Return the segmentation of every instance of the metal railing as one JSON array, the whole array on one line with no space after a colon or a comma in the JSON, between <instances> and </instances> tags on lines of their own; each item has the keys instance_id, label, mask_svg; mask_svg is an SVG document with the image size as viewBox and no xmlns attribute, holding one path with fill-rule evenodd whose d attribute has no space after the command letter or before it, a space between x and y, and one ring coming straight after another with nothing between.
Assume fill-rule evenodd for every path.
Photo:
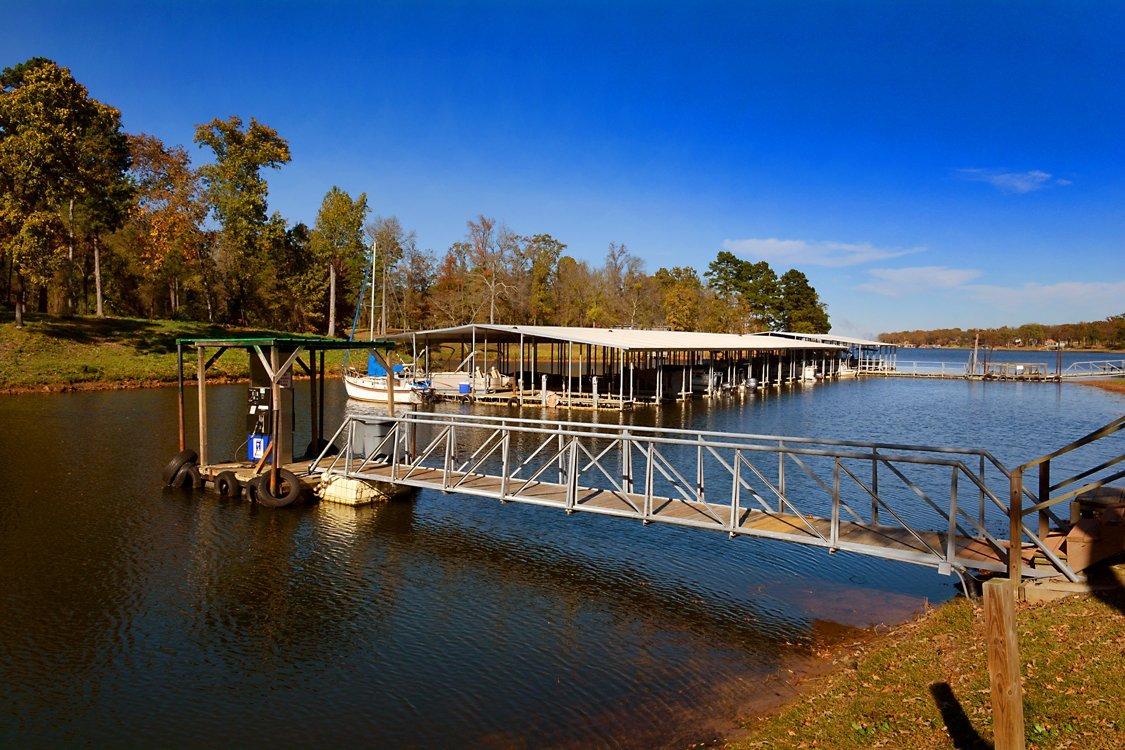
<instances>
[{"instance_id":1,"label":"metal railing","mask_svg":"<svg viewBox=\"0 0 1125 750\"><path fill-rule=\"evenodd\" d=\"M1009 514L1009 490L1037 507L1043 505L1029 489L1013 484L1012 473L988 451L907 444L674 429L628 425L538 420L492 416L412 412L389 419L350 417L343 422L332 441L344 440L339 455L321 454L309 467L310 473L331 473L562 508L568 512L585 511L720 530L731 534L770 537L937 567L941 571L1010 570L1014 563L1004 534L1016 527L1051 567L1025 571L1030 576L1062 574L1075 581L1077 576L1037 533ZM373 438L362 433L388 423L387 434ZM969 503L958 488L967 485L976 497ZM766 518L783 522L769 527ZM583 498L600 497L598 504Z\"/></svg>"},{"instance_id":2,"label":"metal railing","mask_svg":"<svg viewBox=\"0 0 1125 750\"><path fill-rule=\"evenodd\" d=\"M1125 359L1115 359L1113 360L1093 360L1070 363L1063 371L1062 376L1070 378L1114 376L1125 376Z\"/></svg>"},{"instance_id":3,"label":"metal railing","mask_svg":"<svg viewBox=\"0 0 1125 750\"><path fill-rule=\"evenodd\" d=\"M1051 508L1097 490L1125 476L1125 470L1110 471L1125 459L1125 451L1075 473L1062 480L1051 483L1051 462L1086 446L1103 440L1125 429L1125 415L1113 421L1057 450L1016 467L1010 474L1009 511L1010 526L1008 548L1021 551L1028 528L1022 518L1032 514L1038 515L1037 539L1046 538L1052 518L1062 527L1069 526L1073 518L1063 523L1052 513ZM1026 474L1033 470L1038 474L1038 495L1029 506L1023 501L1029 496L1024 487ZM1022 554L1011 554L1009 558L1009 578L1014 581L1021 578ZM1067 488L1072 488L1060 494L1052 494Z\"/></svg>"}]
</instances>

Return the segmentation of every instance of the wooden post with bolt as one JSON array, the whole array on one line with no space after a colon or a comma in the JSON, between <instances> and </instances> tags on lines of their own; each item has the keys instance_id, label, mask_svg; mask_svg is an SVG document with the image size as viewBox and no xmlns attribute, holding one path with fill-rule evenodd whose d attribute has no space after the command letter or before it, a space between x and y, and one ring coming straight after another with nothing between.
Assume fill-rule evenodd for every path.
<instances>
[{"instance_id":1,"label":"wooden post with bolt","mask_svg":"<svg viewBox=\"0 0 1125 750\"><path fill-rule=\"evenodd\" d=\"M996 750L1024 750L1025 744L1023 703L1020 676L1020 663L1015 622L1015 607L1018 583L1007 579L992 579L983 584L988 666L993 717L994 742Z\"/></svg>"}]
</instances>

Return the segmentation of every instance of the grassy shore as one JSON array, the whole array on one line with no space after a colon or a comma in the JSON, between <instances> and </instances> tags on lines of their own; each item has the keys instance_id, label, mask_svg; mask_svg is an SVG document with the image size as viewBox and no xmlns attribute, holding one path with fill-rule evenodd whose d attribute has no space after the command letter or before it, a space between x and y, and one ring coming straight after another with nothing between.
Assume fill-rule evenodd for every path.
<instances>
[{"instance_id":1,"label":"grassy shore","mask_svg":"<svg viewBox=\"0 0 1125 750\"><path fill-rule=\"evenodd\" d=\"M807 679L796 698L778 713L747 725L745 733L729 744L737 750L756 748L951 748L991 748L991 718L983 612L961 598L941 606L883 636L838 651L831 672ZM1125 594L1119 589L1099 597L1074 597L1021 608L1017 618L1025 695L1025 718L1028 748L1125 748L1125 716L1122 712L1125 667Z\"/></svg>"},{"instance_id":2,"label":"grassy shore","mask_svg":"<svg viewBox=\"0 0 1125 750\"><path fill-rule=\"evenodd\" d=\"M276 332L221 327L198 322L117 318L78 317L62 319L35 316L28 319L24 328L18 330L9 317L0 323L0 393L136 387L176 382L176 338L188 337L267 334ZM215 379L246 377L248 373L247 358L237 353L229 353L221 358L207 371ZM186 375L194 376L194 361L185 366Z\"/></svg>"},{"instance_id":3,"label":"grassy shore","mask_svg":"<svg viewBox=\"0 0 1125 750\"><path fill-rule=\"evenodd\" d=\"M1121 394L1125 394L1125 378L1109 378L1111 379L1089 380L1080 381L1083 385L1087 385L1095 387L1111 392Z\"/></svg>"}]
</instances>

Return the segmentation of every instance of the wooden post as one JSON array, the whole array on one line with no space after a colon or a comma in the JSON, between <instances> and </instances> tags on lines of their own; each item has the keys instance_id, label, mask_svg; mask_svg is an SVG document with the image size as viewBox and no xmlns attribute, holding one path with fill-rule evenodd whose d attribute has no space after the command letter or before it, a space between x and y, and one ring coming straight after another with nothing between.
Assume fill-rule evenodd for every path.
<instances>
[{"instance_id":1,"label":"wooden post","mask_svg":"<svg viewBox=\"0 0 1125 750\"><path fill-rule=\"evenodd\" d=\"M1022 689L1020 679L1020 664L1015 623L1015 602L1019 580L991 579L984 584L984 603L986 623L987 654L993 714L994 740L996 750L1022 750L1025 746Z\"/></svg>"},{"instance_id":2,"label":"wooden post","mask_svg":"<svg viewBox=\"0 0 1125 750\"><path fill-rule=\"evenodd\" d=\"M1050 496L1050 462L1049 460L1039 465L1039 481L1038 502L1042 503L1048 501ZM1046 507L1038 512L1038 535L1040 539L1045 540L1049 532L1050 513Z\"/></svg>"},{"instance_id":3,"label":"wooden post","mask_svg":"<svg viewBox=\"0 0 1125 750\"><path fill-rule=\"evenodd\" d=\"M179 450L183 451L186 447L185 410L184 364L183 357L183 344L177 341L178 383L178 430Z\"/></svg>"},{"instance_id":4,"label":"wooden post","mask_svg":"<svg viewBox=\"0 0 1125 750\"><path fill-rule=\"evenodd\" d=\"M270 368L273 374L271 381L272 418L271 445L275 446L273 451L269 481L269 488L272 493L278 493L278 471L280 467L280 451L276 446L279 440L281 432L281 389L279 377L279 370L281 365L279 349L275 340L270 347Z\"/></svg>"},{"instance_id":5,"label":"wooden post","mask_svg":"<svg viewBox=\"0 0 1125 750\"><path fill-rule=\"evenodd\" d=\"M1022 493L1023 489L1022 480L1022 468L1017 468L1010 474L1009 515L1009 541L1008 564L1008 576L1010 580L1018 582L1022 580Z\"/></svg>"},{"instance_id":6,"label":"wooden post","mask_svg":"<svg viewBox=\"0 0 1125 750\"><path fill-rule=\"evenodd\" d=\"M309 350L310 400L310 420L312 443L315 452L319 454L320 450L319 443L320 435L318 419L317 353L311 349Z\"/></svg>"},{"instance_id":7,"label":"wooden post","mask_svg":"<svg viewBox=\"0 0 1125 750\"><path fill-rule=\"evenodd\" d=\"M378 352L378 350L372 350L377 359L384 368L386 373L386 394L388 413L389 416L394 416L394 375L391 363L390 357Z\"/></svg>"},{"instance_id":8,"label":"wooden post","mask_svg":"<svg viewBox=\"0 0 1125 750\"><path fill-rule=\"evenodd\" d=\"M204 347L197 345L197 369L198 391L199 439L199 461L201 466L208 466L207 435L206 386Z\"/></svg>"}]
</instances>

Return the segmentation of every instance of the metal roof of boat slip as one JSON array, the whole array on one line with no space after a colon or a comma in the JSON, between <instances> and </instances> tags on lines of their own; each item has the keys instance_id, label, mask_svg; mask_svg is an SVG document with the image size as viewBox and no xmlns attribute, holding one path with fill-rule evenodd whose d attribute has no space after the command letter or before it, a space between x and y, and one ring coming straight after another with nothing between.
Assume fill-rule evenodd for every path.
<instances>
[{"instance_id":1,"label":"metal roof of boat slip","mask_svg":"<svg viewBox=\"0 0 1125 750\"><path fill-rule=\"evenodd\" d=\"M845 347L830 343L760 335L637 329L523 325L468 324L459 326L390 335L389 339L406 342L435 343L466 342L476 338L480 343L486 339L491 343L518 342L522 336L527 339L563 341L630 351L655 351L666 350L689 351L756 350L811 350L841 349Z\"/></svg>"},{"instance_id":2,"label":"metal roof of boat slip","mask_svg":"<svg viewBox=\"0 0 1125 750\"><path fill-rule=\"evenodd\" d=\"M897 348L897 344L833 334L820 334L783 331L765 331L758 334L763 336L792 338L829 343L870 347L880 347Z\"/></svg>"}]
</instances>

